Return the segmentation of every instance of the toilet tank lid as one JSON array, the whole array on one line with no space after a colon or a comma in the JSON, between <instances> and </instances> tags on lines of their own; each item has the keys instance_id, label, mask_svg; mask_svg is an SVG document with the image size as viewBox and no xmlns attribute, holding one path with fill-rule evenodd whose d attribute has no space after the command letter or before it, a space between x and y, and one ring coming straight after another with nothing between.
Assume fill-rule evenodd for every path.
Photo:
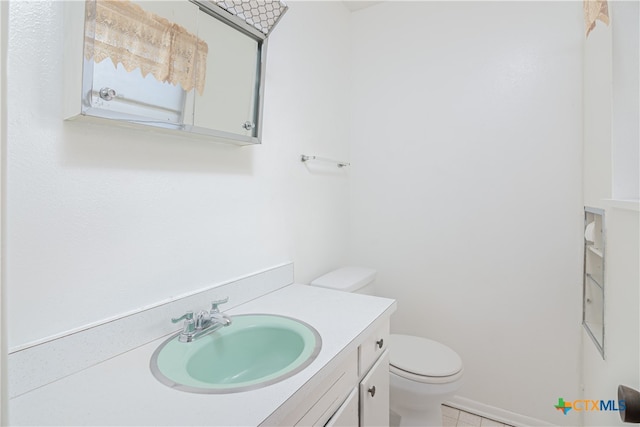
<instances>
[{"instance_id":1,"label":"toilet tank lid","mask_svg":"<svg viewBox=\"0 0 640 427\"><path fill-rule=\"evenodd\" d=\"M311 285L348 292L353 292L371 283L375 278L376 274L376 270L367 268L357 267L344 267L326 274L312 281Z\"/></svg>"}]
</instances>

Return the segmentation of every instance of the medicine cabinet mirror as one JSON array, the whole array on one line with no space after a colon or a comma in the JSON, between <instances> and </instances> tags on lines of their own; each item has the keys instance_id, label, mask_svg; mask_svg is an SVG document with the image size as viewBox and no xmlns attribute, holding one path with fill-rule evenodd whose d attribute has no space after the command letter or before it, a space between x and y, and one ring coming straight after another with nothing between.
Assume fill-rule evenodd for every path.
<instances>
[{"instance_id":1,"label":"medicine cabinet mirror","mask_svg":"<svg viewBox=\"0 0 640 427\"><path fill-rule=\"evenodd\" d=\"M65 69L66 84L65 119L110 120L115 123L190 133L210 137L215 140L243 145L261 143L262 113L267 36L288 8L280 0L254 1L238 0L216 1L177 0L173 1L88 0L84 2L65 2L65 44L66 48Z\"/></svg>"},{"instance_id":2,"label":"medicine cabinet mirror","mask_svg":"<svg viewBox=\"0 0 640 427\"><path fill-rule=\"evenodd\" d=\"M584 266L583 289L583 325L603 358L605 353L604 348L605 326L604 318L605 254L604 210L585 206L584 235Z\"/></svg>"}]
</instances>

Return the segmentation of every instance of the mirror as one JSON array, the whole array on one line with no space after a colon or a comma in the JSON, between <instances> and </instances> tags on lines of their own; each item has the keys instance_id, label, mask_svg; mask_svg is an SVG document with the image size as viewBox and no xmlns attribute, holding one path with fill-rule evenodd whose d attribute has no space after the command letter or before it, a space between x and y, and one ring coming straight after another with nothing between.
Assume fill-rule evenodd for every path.
<instances>
[{"instance_id":1,"label":"mirror","mask_svg":"<svg viewBox=\"0 0 640 427\"><path fill-rule=\"evenodd\" d=\"M244 145L260 143L267 35L288 8L279 0L263 2L222 2L186 0L164 2L89 0L84 3L68 2L73 9L83 8L84 24L82 39L81 103L79 107L66 108L66 119L87 118L108 119L115 122L204 135L216 140ZM73 80L74 71L67 77Z\"/></svg>"},{"instance_id":2,"label":"mirror","mask_svg":"<svg viewBox=\"0 0 640 427\"><path fill-rule=\"evenodd\" d=\"M208 127L231 133L242 133L246 135L254 135L256 130L257 96L260 71L257 66L259 62L261 47L256 40L215 19L210 19L208 24L201 27L198 35L208 42L210 51L216 53L207 57L207 83L204 87L202 95L196 93L194 109L194 127ZM215 65L227 64L223 67Z\"/></svg>"}]
</instances>

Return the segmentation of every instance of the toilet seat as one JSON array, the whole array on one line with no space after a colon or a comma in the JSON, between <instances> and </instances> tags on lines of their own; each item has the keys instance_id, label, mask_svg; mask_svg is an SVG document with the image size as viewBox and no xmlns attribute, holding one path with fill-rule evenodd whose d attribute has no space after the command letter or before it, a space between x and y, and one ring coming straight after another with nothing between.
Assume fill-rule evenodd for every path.
<instances>
[{"instance_id":1,"label":"toilet seat","mask_svg":"<svg viewBox=\"0 0 640 427\"><path fill-rule=\"evenodd\" d=\"M456 352L441 343L425 338L407 335L391 334L390 339L390 372L407 379L422 383L446 383L453 382L462 377L463 371L462 360Z\"/></svg>"}]
</instances>

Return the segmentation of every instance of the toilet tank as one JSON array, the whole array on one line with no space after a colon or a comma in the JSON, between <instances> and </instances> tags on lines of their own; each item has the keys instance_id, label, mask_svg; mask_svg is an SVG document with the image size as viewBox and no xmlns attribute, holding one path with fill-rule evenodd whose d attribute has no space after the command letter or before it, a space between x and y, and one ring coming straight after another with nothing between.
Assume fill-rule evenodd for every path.
<instances>
[{"instance_id":1,"label":"toilet tank","mask_svg":"<svg viewBox=\"0 0 640 427\"><path fill-rule=\"evenodd\" d=\"M344 267L330 272L312 281L309 285L332 289L347 292L355 292L365 294L372 294L372 283L376 276L376 270L367 268L357 267Z\"/></svg>"}]
</instances>

